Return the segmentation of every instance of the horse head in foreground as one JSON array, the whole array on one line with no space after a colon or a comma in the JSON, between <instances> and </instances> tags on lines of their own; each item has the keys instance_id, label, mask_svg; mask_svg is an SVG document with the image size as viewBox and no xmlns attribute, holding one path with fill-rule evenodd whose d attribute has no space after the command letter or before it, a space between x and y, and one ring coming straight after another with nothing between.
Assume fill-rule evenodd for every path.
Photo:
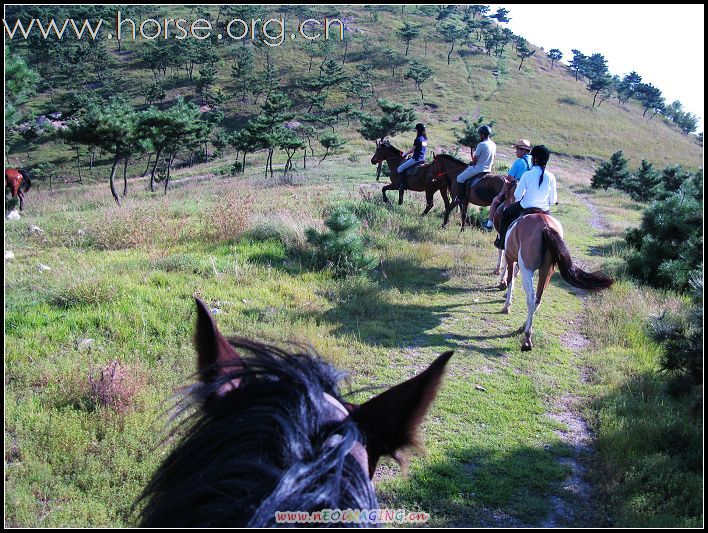
<instances>
[{"instance_id":1,"label":"horse head in foreground","mask_svg":"<svg viewBox=\"0 0 708 533\"><path fill-rule=\"evenodd\" d=\"M24 209L24 193L30 190L31 184L29 173L25 169L5 168L5 187L10 190L12 198L19 198L20 211Z\"/></svg>"},{"instance_id":2,"label":"horse head in foreground","mask_svg":"<svg viewBox=\"0 0 708 533\"><path fill-rule=\"evenodd\" d=\"M401 462L407 449L418 445L416 430L436 396L451 352L444 353L419 375L382 393L361 405L354 405L343 399L338 384L344 376L310 349L291 353L277 347L239 338L226 339L219 332L207 306L197 298L197 326L194 340L198 357L198 383L192 387L189 397L199 408L182 426L183 437L157 471L139 499L147 503L142 511L142 527L264 527L277 525L275 513L279 511L315 512L324 509L375 509L379 506L371 479L381 455L389 455Z\"/></svg>"}]
</instances>

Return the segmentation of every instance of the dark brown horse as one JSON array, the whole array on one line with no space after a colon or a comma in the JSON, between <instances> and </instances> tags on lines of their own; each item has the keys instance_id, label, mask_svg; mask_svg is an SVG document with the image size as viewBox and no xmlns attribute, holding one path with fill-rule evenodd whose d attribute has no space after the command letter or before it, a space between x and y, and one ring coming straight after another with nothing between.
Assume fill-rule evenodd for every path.
<instances>
[{"instance_id":1,"label":"dark brown horse","mask_svg":"<svg viewBox=\"0 0 708 533\"><path fill-rule=\"evenodd\" d=\"M503 189L504 199L495 212L493 218L494 229L499 233L500 232L501 222L503 212L506 207L512 205L515 201L514 193L518 182L508 177ZM499 250L499 254L497 266L493 273L496 275L500 275L499 288L501 290L505 289L507 285L505 278L506 270L506 264L505 257L502 250Z\"/></svg>"},{"instance_id":2,"label":"dark brown horse","mask_svg":"<svg viewBox=\"0 0 708 533\"><path fill-rule=\"evenodd\" d=\"M466 198L461 198L459 203L461 212L461 231L464 230L467 214L468 205L489 206L502 189L505 182L505 176L498 174L488 174L469 189ZM435 155L430 170L432 176L436 178L445 176L449 188L454 198L457 198L460 187L456 180L457 176L468 167L467 163L448 154ZM453 200L445 214L444 226L446 225L450 212L459 204Z\"/></svg>"},{"instance_id":3,"label":"dark brown horse","mask_svg":"<svg viewBox=\"0 0 708 533\"><path fill-rule=\"evenodd\" d=\"M516 272L514 267L518 263L526 296L528 311L528 317L524 327L525 339L521 347L523 351L531 350L532 346L531 340L533 315L540 305L543 292L548 285L557 265L564 280L572 286L590 291L598 291L612 286L613 280L601 272L589 273L573 265L572 259L563 238L563 230L559 221L547 214L529 214L518 219L507 232L504 251L507 264L507 294L502 313L508 313L511 304L514 281ZM538 289L534 293L533 278L535 270L539 271Z\"/></svg>"},{"instance_id":4,"label":"dark brown horse","mask_svg":"<svg viewBox=\"0 0 708 533\"><path fill-rule=\"evenodd\" d=\"M12 198L19 198L20 211L24 209L24 193L30 189L31 185L29 174L25 169L6 168L5 173L5 187L10 190Z\"/></svg>"},{"instance_id":5,"label":"dark brown horse","mask_svg":"<svg viewBox=\"0 0 708 533\"><path fill-rule=\"evenodd\" d=\"M446 214L449 210L448 186L443 176L434 177L429 173L430 165L424 164L415 170L413 174L406 177L406 189L413 191L426 193L426 208L421 215L426 215L433 206L433 198L436 191L440 191L445 206ZM403 160L402 151L390 144L389 139L377 142L377 149L371 160L371 164L379 164L385 161L388 163L391 183L382 188L383 200L388 203L386 190L399 190L401 177L396 170ZM399 206L403 203L404 190L399 191Z\"/></svg>"},{"instance_id":6,"label":"dark brown horse","mask_svg":"<svg viewBox=\"0 0 708 533\"><path fill-rule=\"evenodd\" d=\"M307 347L292 345L287 349L242 338L227 339L219 333L209 307L197 299L197 326L194 339L197 355L197 383L189 389L191 403L183 406L184 412L193 411L190 419L180 427L181 439L171 449L140 498L145 504L141 512L141 526L148 527L269 527L293 525L284 522L286 511L318 512L324 509L379 509L372 479L379 458L388 454L400 462L405 460L405 449L418 444L417 429L436 396L452 352L442 354L422 373L377 395L360 405L349 402L339 388L344 374ZM352 523L361 526L378 524Z\"/></svg>"}]
</instances>

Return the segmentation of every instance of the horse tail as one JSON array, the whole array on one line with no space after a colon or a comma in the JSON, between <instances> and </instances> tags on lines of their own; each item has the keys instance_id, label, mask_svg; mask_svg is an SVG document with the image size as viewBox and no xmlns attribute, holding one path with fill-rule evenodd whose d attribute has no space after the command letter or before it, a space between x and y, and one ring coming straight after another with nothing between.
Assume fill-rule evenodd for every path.
<instances>
[{"instance_id":1,"label":"horse tail","mask_svg":"<svg viewBox=\"0 0 708 533\"><path fill-rule=\"evenodd\" d=\"M553 229L546 226L543 230L543 246L551 252L554 263L558 265L559 270L564 280L574 287L590 291L597 291L608 288L612 285L614 280L607 276L601 272L590 273L574 266L568 248L560 235Z\"/></svg>"},{"instance_id":2,"label":"horse tail","mask_svg":"<svg viewBox=\"0 0 708 533\"><path fill-rule=\"evenodd\" d=\"M18 169L18 171L23 177L23 179L21 183L20 188L25 192L29 191L31 187L31 181L29 176L29 172L23 169Z\"/></svg>"}]
</instances>

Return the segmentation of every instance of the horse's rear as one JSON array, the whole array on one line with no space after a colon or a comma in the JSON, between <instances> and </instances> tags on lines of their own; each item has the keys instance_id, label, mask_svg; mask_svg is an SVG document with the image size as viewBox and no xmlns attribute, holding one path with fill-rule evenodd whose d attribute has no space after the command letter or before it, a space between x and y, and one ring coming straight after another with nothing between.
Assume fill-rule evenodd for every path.
<instances>
[{"instance_id":1,"label":"horse's rear","mask_svg":"<svg viewBox=\"0 0 708 533\"><path fill-rule=\"evenodd\" d=\"M533 315L540 305L543 292L548 285L557 266L564 280L572 286L591 291L598 291L612 286L613 280L601 272L587 272L575 266L563 238L563 230L559 221L547 214L531 214L521 218L508 231L504 251L507 263L507 281L508 285L506 301L502 313L508 313L511 303L514 280L514 264L518 263L527 300L528 316L524 327L525 339L522 345L522 350L530 350L532 346L531 339ZM534 292L533 279L535 270L539 271L538 287Z\"/></svg>"},{"instance_id":2,"label":"horse's rear","mask_svg":"<svg viewBox=\"0 0 708 533\"><path fill-rule=\"evenodd\" d=\"M28 172L24 169L6 168L5 173L5 187L10 190L12 198L19 198L20 206L20 210L23 210L24 206L24 193L30 189L31 183Z\"/></svg>"}]
</instances>

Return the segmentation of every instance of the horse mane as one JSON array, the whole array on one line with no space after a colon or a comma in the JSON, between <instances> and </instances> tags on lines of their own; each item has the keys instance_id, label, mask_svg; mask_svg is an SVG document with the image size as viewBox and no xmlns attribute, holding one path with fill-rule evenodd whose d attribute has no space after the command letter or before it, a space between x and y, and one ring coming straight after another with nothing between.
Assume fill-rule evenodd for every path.
<instances>
[{"instance_id":1,"label":"horse mane","mask_svg":"<svg viewBox=\"0 0 708 533\"><path fill-rule=\"evenodd\" d=\"M399 152L401 151L390 142L391 141L387 139L383 142L386 144L383 144L387 147Z\"/></svg>"},{"instance_id":2,"label":"horse mane","mask_svg":"<svg viewBox=\"0 0 708 533\"><path fill-rule=\"evenodd\" d=\"M242 357L244 365L208 383L198 382L180 400L180 414L197 404L198 409L177 426L174 433L182 433L181 440L160 467L138 501L147 503L140 513L142 527L276 527L275 511L318 511L324 509L372 509L378 506L376 496L367 474L350 452L363 438L352 416L340 421L333 421L323 394L328 394L341 401L338 383L345 375L323 360L312 348L296 345L295 354L275 346L237 337L228 340ZM218 392L235 379L241 379L239 386L223 395Z\"/></svg>"},{"instance_id":3,"label":"horse mane","mask_svg":"<svg viewBox=\"0 0 708 533\"><path fill-rule=\"evenodd\" d=\"M442 153L444 154L439 154L435 157L446 159L457 164L463 165L467 166L469 164L455 157L450 154Z\"/></svg>"}]
</instances>

